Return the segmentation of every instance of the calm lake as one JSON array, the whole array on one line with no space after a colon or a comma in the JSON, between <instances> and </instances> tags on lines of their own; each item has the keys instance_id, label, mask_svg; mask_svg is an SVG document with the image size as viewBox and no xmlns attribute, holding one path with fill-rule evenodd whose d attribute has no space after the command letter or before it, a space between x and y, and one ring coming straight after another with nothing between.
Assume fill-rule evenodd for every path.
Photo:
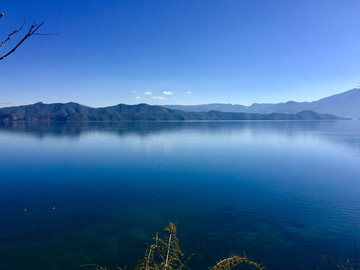
<instances>
[{"instance_id":1,"label":"calm lake","mask_svg":"<svg viewBox=\"0 0 360 270\"><path fill-rule=\"evenodd\" d=\"M326 269L327 263L322 257L327 250L339 259L354 253L354 240L360 232L360 121L257 121L220 122L162 122L4 123L0 125L0 270L44 270L93 269L85 264L103 265L116 270L118 266L132 269L144 254L146 246L157 232L161 234L170 221L178 223L179 245L187 255L195 254L187 265L192 269L206 269L232 253L245 254L250 258L262 264L268 269ZM237 267L234 269L255 269Z\"/></svg>"}]
</instances>

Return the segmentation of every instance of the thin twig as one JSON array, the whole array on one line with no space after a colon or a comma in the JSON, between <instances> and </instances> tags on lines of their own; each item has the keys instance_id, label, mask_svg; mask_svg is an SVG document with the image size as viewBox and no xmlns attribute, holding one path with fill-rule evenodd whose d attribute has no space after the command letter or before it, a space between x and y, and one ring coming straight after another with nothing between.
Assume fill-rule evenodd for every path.
<instances>
[{"instance_id":1,"label":"thin twig","mask_svg":"<svg viewBox=\"0 0 360 270\"><path fill-rule=\"evenodd\" d=\"M164 270L166 270L168 266L168 264L169 256L171 244L172 233L172 229L171 227L171 232L169 237L168 246L167 254Z\"/></svg>"},{"instance_id":2,"label":"thin twig","mask_svg":"<svg viewBox=\"0 0 360 270\"><path fill-rule=\"evenodd\" d=\"M10 34L9 35L6 40L3 41L0 46L0 51L1 49L5 43L9 40L10 40L10 37L15 34L19 32L23 27L25 23L25 20L24 20L22 25L19 29L15 30Z\"/></svg>"}]
</instances>

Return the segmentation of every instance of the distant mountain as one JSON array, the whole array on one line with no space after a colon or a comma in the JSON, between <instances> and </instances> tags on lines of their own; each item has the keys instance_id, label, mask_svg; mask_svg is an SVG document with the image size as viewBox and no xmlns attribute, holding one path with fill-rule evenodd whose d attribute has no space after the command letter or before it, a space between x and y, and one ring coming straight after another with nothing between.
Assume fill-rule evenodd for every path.
<instances>
[{"instance_id":1,"label":"distant mountain","mask_svg":"<svg viewBox=\"0 0 360 270\"><path fill-rule=\"evenodd\" d=\"M315 112L333 114L342 117L356 119L360 119L360 87L358 87L343 93L324 98L317 101L309 102L300 102L289 101L285 103L277 103L273 104L265 103L255 103L250 106L237 105L216 103L199 105L165 105L162 107L177 110L200 112L206 112L214 110L225 112L235 112L258 113L264 114L277 113L293 114L307 110L311 110Z\"/></svg>"},{"instance_id":2,"label":"distant mountain","mask_svg":"<svg viewBox=\"0 0 360 270\"><path fill-rule=\"evenodd\" d=\"M152 121L175 120L338 120L345 119L329 114L321 114L310 111L304 111L294 114L273 113L269 114L240 113L228 112L222 112L213 110L206 112L190 112L170 109L159 106L152 106L145 104L131 105L121 104L114 106L99 108L93 108L78 104L73 102L64 104L60 103L46 104L40 102L35 104L23 106L15 107L0 108L0 121L6 122L11 121Z\"/></svg>"}]
</instances>

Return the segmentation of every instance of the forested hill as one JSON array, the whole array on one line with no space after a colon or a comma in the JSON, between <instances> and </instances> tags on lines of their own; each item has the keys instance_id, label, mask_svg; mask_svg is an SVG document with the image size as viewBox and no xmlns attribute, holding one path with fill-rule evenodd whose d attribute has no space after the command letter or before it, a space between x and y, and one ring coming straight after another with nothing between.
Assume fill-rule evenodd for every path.
<instances>
[{"instance_id":1,"label":"forested hill","mask_svg":"<svg viewBox=\"0 0 360 270\"><path fill-rule=\"evenodd\" d=\"M304 111L294 114L273 113L269 114L241 113L212 111L204 112L189 112L170 109L159 106L152 106L145 104L131 105L121 104L114 106L99 108L93 108L75 103L71 102L65 104L61 103L45 104L40 102L35 104L15 107L0 108L0 121L92 121L149 121L184 120L346 120L343 118L328 114L321 114L310 111Z\"/></svg>"}]
</instances>

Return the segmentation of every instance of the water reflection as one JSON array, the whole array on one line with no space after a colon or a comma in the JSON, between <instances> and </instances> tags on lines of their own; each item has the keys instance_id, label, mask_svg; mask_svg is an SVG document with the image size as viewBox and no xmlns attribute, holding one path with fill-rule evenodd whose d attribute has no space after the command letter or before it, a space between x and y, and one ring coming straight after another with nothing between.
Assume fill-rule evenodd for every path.
<instances>
[{"instance_id":1,"label":"water reflection","mask_svg":"<svg viewBox=\"0 0 360 270\"><path fill-rule=\"evenodd\" d=\"M162 133L173 134L189 132L215 135L218 134L232 134L236 133L236 136L248 136L256 138L263 138L267 139L273 136L279 136L286 140L290 140L299 136L315 136L341 146L350 147L360 154L360 121L193 121L187 122L70 122L20 122L0 123L0 135L13 133L28 136L33 136L40 139L48 137L65 137L69 139L76 138L92 132L112 134L118 136L131 135L135 135L143 137Z\"/></svg>"}]
</instances>

